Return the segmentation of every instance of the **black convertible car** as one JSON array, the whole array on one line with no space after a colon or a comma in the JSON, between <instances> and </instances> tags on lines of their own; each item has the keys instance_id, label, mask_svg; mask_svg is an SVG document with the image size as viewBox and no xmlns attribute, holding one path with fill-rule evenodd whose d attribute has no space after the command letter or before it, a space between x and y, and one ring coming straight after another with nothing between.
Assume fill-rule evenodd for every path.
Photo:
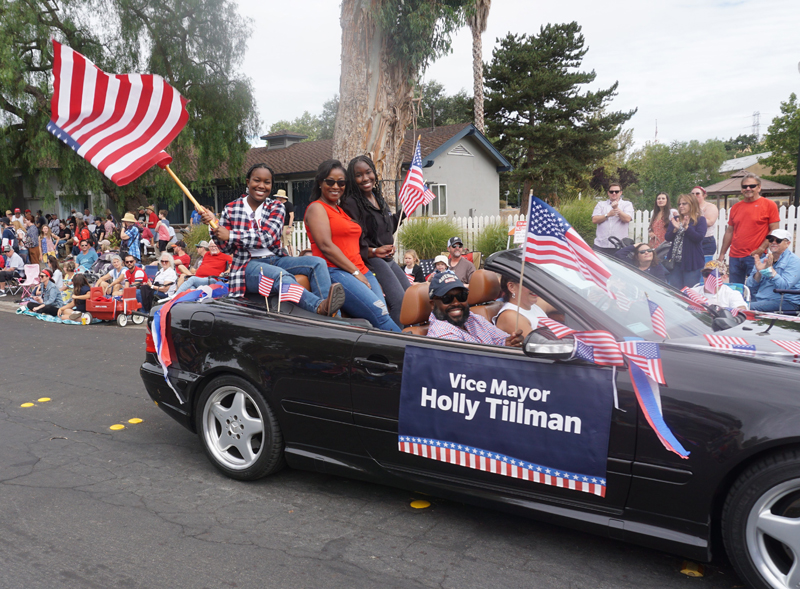
<instances>
[{"instance_id":1,"label":"black convertible car","mask_svg":"<svg viewBox=\"0 0 800 589\"><path fill-rule=\"evenodd\" d=\"M320 318L284 302L279 313L261 297L176 303L169 313L168 337L174 354L167 384L148 330L147 355L140 372L149 395L167 414L197 434L212 464L233 479L254 480L288 466L362 479L484 505L706 561L723 546L740 575L753 587L800 587L800 368L794 355L773 341L798 341L800 322L770 319L735 322L694 305L678 292L615 259L604 258L614 277L608 282L616 300L573 271L552 264L526 266L524 284L538 294L550 317L577 331L606 330L618 340L659 342L665 384L660 389L664 421L690 456L683 458L667 450L642 412L628 366L613 368L571 358L575 341L570 337L554 341L531 334L522 349L438 340L424 337L429 310L425 285L407 290L401 321L410 327L402 334L377 331L361 319ZM568 458L576 473L556 463L559 443L541 445L541 456L515 461L514 439L485 462L478 442L460 443L460 436L483 435L482 427L466 433L473 411L469 395L482 395L498 424L520 428L515 435L520 446L539 435L562 436L566 446L584 434L601 442L582 446ZM508 365L529 375L554 375L561 387L550 397L592 407L601 427L590 430L588 419L525 410L520 399L500 399L515 387L499 380ZM490 317L498 310L499 276L518 277L521 262L519 249L492 255L470 283L470 311ZM459 420L453 430L435 423L427 436L414 431L418 406L403 400L410 382L417 384L437 366L453 385L446 395L422 388L422 407ZM459 360L493 364L482 392L479 380L459 376ZM736 351L713 349L705 335L739 337L757 349ZM647 299L661 306L670 338L666 340L654 334ZM529 401L547 400L548 389L520 386ZM600 456L602 474L588 472L591 454ZM607 391L614 380L616 400L590 391ZM547 484L533 464L549 466Z\"/></svg>"}]
</instances>

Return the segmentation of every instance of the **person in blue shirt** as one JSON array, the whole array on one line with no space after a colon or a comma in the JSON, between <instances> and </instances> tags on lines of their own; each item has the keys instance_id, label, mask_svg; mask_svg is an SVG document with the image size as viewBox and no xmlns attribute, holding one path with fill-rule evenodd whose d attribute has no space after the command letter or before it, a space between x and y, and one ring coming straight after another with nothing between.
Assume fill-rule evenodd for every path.
<instances>
[{"instance_id":1,"label":"person in blue shirt","mask_svg":"<svg viewBox=\"0 0 800 589\"><path fill-rule=\"evenodd\" d=\"M782 229L773 229L767 237L768 250L764 256L753 255L755 265L746 282L751 292L751 298L750 309L761 311L777 311L781 305L781 295L774 292L774 289L800 289L800 258L788 250L791 240L791 233ZM785 295L782 306L783 311L795 311L800 309L800 295Z\"/></svg>"},{"instance_id":2,"label":"person in blue shirt","mask_svg":"<svg viewBox=\"0 0 800 589\"><path fill-rule=\"evenodd\" d=\"M75 260L78 265L86 271L90 271L93 264L98 260L98 255L94 248L91 248L89 242L83 239L80 243L80 247L81 253L76 256Z\"/></svg>"},{"instance_id":3,"label":"person in blue shirt","mask_svg":"<svg viewBox=\"0 0 800 589\"><path fill-rule=\"evenodd\" d=\"M127 212L122 219L122 227L120 232L121 246L121 253L125 254L129 254L134 257L137 261L141 261L140 241L141 233L137 225L136 219L131 212Z\"/></svg>"}]
</instances>

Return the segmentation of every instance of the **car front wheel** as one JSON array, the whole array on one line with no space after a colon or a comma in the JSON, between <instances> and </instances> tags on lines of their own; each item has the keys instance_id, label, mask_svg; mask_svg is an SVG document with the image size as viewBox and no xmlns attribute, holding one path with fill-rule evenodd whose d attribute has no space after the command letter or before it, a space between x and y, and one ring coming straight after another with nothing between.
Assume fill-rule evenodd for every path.
<instances>
[{"instance_id":1,"label":"car front wheel","mask_svg":"<svg viewBox=\"0 0 800 589\"><path fill-rule=\"evenodd\" d=\"M223 376L213 380L205 387L198 400L196 415L198 432L205 452L211 461L218 469L231 478L242 480L255 480L278 471L284 464L282 434L273 413L257 389L247 381L233 376Z\"/></svg>"},{"instance_id":2,"label":"car front wheel","mask_svg":"<svg viewBox=\"0 0 800 589\"><path fill-rule=\"evenodd\" d=\"M723 536L729 558L739 573L751 586L759 588L784 589L800 587L800 451L787 450L763 459L749 468L737 479L726 501L722 522Z\"/></svg>"}]
</instances>

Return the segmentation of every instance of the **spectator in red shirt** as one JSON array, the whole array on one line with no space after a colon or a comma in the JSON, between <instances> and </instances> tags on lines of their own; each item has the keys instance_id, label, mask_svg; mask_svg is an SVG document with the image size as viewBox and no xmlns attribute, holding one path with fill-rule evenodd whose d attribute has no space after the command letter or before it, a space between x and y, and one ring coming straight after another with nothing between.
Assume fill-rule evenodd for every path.
<instances>
[{"instance_id":1,"label":"spectator in red shirt","mask_svg":"<svg viewBox=\"0 0 800 589\"><path fill-rule=\"evenodd\" d=\"M219 282L214 279L224 273L232 262L232 258L229 254L222 253L215 242L208 243L208 252L204 255L201 263L194 276L189 276L177 290L176 295L190 289L205 285L215 284Z\"/></svg>"},{"instance_id":2,"label":"spectator in red shirt","mask_svg":"<svg viewBox=\"0 0 800 589\"><path fill-rule=\"evenodd\" d=\"M174 258L175 270L178 275L185 275L190 276L192 273L190 269L191 265L191 258L186 249L186 245L183 240L179 240L167 247L167 250L172 249L172 254Z\"/></svg>"},{"instance_id":3,"label":"spectator in red shirt","mask_svg":"<svg viewBox=\"0 0 800 589\"><path fill-rule=\"evenodd\" d=\"M154 210L154 205L149 205L146 209L146 213L148 217L147 224L146 226L152 231L155 232L155 228L159 221L158 217Z\"/></svg>"},{"instance_id":4,"label":"spectator in red shirt","mask_svg":"<svg viewBox=\"0 0 800 589\"><path fill-rule=\"evenodd\" d=\"M754 255L761 256L768 247L767 235L773 230L779 228L779 215L777 205L771 200L761 197L761 179L754 174L746 174L741 181L742 200L733 205L731 209L718 260L723 262L730 248L729 276L731 283L743 283L754 267Z\"/></svg>"},{"instance_id":5,"label":"spectator in red shirt","mask_svg":"<svg viewBox=\"0 0 800 589\"><path fill-rule=\"evenodd\" d=\"M126 255L124 262L126 269L124 282L126 287L132 287L139 288L142 284L147 282L147 277L144 269L136 266L137 259L131 255Z\"/></svg>"}]
</instances>

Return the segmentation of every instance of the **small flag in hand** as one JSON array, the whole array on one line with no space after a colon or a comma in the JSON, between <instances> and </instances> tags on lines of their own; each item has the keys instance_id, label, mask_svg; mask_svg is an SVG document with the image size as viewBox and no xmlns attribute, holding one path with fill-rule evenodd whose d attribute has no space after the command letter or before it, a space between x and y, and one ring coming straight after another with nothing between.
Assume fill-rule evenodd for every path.
<instances>
[{"instance_id":1,"label":"small flag in hand","mask_svg":"<svg viewBox=\"0 0 800 589\"><path fill-rule=\"evenodd\" d=\"M414 284L415 280L415 278L413 274L406 274L406 278L408 279L410 284Z\"/></svg>"},{"instance_id":2,"label":"small flag in hand","mask_svg":"<svg viewBox=\"0 0 800 589\"><path fill-rule=\"evenodd\" d=\"M710 293L716 294L719 289L722 285L722 280L720 276L717 267L705 278L705 290Z\"/></svg>"},{"instance_id":3,"label":"small flag in hand","mask_svg":"<svg viewBox=\"0 0 800 589\"><path fill-rule=\"evenodd\" d=\"M648 299L648 305L651 317L651 320L653 328L653 332L661 337L665 338L669 337L666 329L665 318L663 310L658 304Z\"/></svg>"},{"instance_id":4,"label":"small flag in hand","mask_svg":"<svg viewBox=\"0 0 800 589\"><path fill-rule=\"evenodd\" d=\"M420 141L418 139L416 146L412 162L405 179L401 187L397 197L402 206L402 209L406 216L411 216L420 205L428 204L435 198L435 194L424 184L423 179Z\"/></svg>"},{"instance_id":5,"label":"small flag in hand","mask_svg":"<svg viewBox=\"0 0 800 589\"><path fill-rule=\"evenodd\" d=\"M304 290L303 287L298 284L282 284L279 299L282 302L287 302L299 303Z\"/></svg>"},{"instance_id":6,"label":"small flag in hand","mask_svg":"<svg viewBox=\"0 0 800 589\"><path fill-rule=\"evenodd\" d=\"M262 274L259 281L259 285L258 290L260 295L267 297L269 296L273 286L274 280L265 276Z\"/></svg>"}]
</instances>

